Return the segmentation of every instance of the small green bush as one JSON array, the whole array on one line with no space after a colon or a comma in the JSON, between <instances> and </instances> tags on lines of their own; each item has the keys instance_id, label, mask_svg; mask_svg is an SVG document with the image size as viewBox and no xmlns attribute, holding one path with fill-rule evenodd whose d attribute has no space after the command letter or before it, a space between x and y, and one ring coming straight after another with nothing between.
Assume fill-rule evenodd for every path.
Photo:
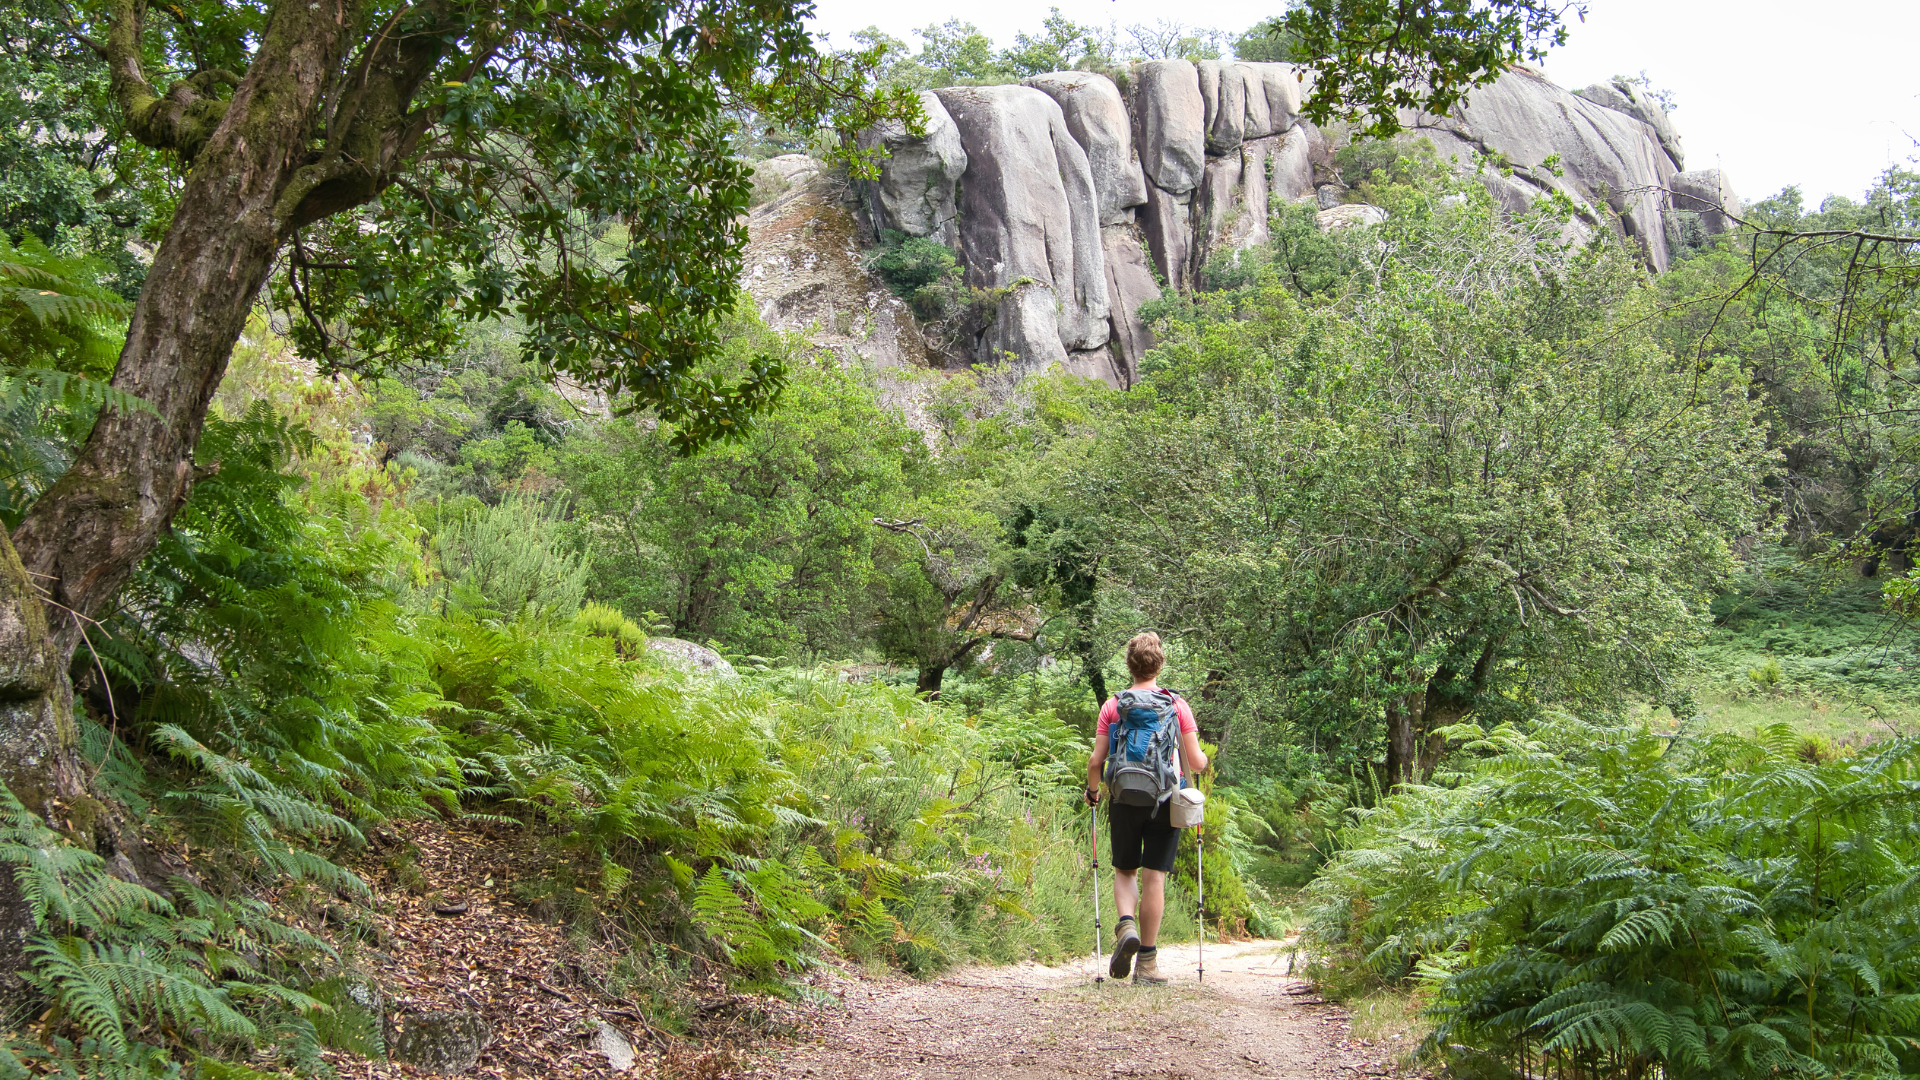
<instances>
[{"instance_id":1,"label":"small green bush","mask_svg":"<svg viewBox=\"0 0 1920 1080\"><path fill-rule=\"evenodd\" d=\"M880 247L868 260L868 265L897 296L908 301L924 319L941 316L959 290L961 271L955 252L931 238L909 236L893 230L884 230Z\"/></svg>"}]
</instances>

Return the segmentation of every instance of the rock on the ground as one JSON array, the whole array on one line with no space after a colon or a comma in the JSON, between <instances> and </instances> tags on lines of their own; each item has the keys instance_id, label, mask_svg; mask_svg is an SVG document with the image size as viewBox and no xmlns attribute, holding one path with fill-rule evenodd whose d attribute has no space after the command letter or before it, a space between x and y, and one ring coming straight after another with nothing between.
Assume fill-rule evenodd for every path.
<instances>
[{"instance_id":1,"label":"rock on the ground","mask_svg":"<svg viewBox=\"0 0 1920 1080\"><path fill-rule=\"evenodd\" d=\"M595 1035L595 1045L597 1050L606 1057L610 1068L617 1072L625 1072L633 1067L637 1059L637 1052L631 1040L618 1028L602 1020L598 1024Z\"/></svg>"},{"instance_id":2,"label":"rock on the ground","mask_svg":"<svg viewBox=\"0 0 1920 1080\"><path fill-rule=\"evenodd\" d=\"M1383 209L1367 204L1345 204L1320 211L1315 216L1316 224L1322 232L1331 232L1355 226L1371 226L1385 221L1388 215Z\"/></svg>"},{"instance_id":3,"label":"rock on the ground","mask_svg":"<svg viewBox=\"0 0 1920 1080\"><path fill-rule=\"evenodd\" d=\"M1011 351L1029 370L1065 360L1064 352L1100 348L1108 341L1108 304L1095 189L1087 155L1068 128L1060 106L1048 95L1027 85L947 88L936 92L958 128L969 162L961 193L960 254L972 285L992 289L1019 288L1000 302L1000 315L982 350L990 356ZM1049 321L1059 344L1051 349L1044 344Z\"/></svg>"},{"instance_id":4,"label":"rock on the ground","mask_svg":"<svg viewBox=\"0 0 1920 1080\"><path fill-rule=\"evenodd\" d=\"M727 660L711 648L683 639L659 637L650 637L647 642L646 648L659 654L669 662L690 671L729 679L737 677L737 672Z\"/></svg>"},{"instance_id":5,"label":"rock on the ground","mask_svg":"<svg viewBox=\"0 0 1920 1080\"><path fill-rule=\"evenodd\" d=\"M956 242L957 187L969 163L955 124L936 95L923 90L919 96L926 120L924 137L914 137L900 121L888 121L861 134L858 144L864 149L883 148L887 154L878 180L867 182L869 211L876 226L918 237L933 237L950 246Z\"/></svg>"},{"instance_id":6,"label":"rock on the ground","mask_svg":"<svg viewBox=\"0 0 1920 1080\"><path fill-rule=\"evenodd\" d=\"M1078 71L1043 74L1026 80L1026 84L1047 94L1060 106L1068 130L1086 153L1098 202L1099 220L1103 226L1133 220L1132 210L1146 201L1145 180L1134 152L1130 118L1116 85L1104 75Z\"/></svg>"},{"instance_id":7,"label":"rock on the ground","mask_svg":"<svg viewBox=\"0 0 1920 1080\"><path fill-rule=\"evenodd\" d=\"M400 1016L391 1019L387 1033L388 1054L395 1061L412 1065L432 1073L454 1075L467 1072L477 1064L480 1054L493 1040L492 1028L478 1012L448 1010Z\"/></svg>"}]
</instances>

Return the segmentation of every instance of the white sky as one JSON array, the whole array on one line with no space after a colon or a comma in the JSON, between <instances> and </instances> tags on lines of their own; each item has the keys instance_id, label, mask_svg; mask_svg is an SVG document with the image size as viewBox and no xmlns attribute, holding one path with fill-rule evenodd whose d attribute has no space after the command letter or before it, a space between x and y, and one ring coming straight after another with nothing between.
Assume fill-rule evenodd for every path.
<instances>
[{"instance_id":1,"label":"white sky","mask_svg":"<svg viewBox=\"0 0 1920 1080\"><path fill-rule=\"evenodd\" d=\"M1920 70L1911 53L1920 36L1920 3L1915 0L1835 0L1810 6L1802 0L1591 0L1587 20L1570 25L1568 46L1550 53L1545 70L1564 87L1579 88L1616 74L1648 73L1655 86L1672 90L1678 106L1674 114L1692 168L1724 167L1742 199L1753 200L1797 183L1813 205L1832 192L1858 197L1881 170L1914 157L1920 133ZM1169 19L1237 32L1284 8L1284 0L1217 0L1199 5L1161 0L975 0L921 5L888 0L818 0L813 27L839 45L853 45L849 34L872 24L915 45L913 29L955 17L974 23L1003 46L1019 31L1035 32L1050 5L1079 23L1125 25Z\"/></svg>"}]
</instances>

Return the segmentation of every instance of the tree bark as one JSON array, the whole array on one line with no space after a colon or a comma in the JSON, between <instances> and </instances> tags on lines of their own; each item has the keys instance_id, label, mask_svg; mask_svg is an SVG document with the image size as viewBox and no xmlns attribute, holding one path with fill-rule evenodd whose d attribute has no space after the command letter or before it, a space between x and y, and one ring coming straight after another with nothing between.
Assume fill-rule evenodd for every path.
<instances>
[{"instance_id":1,"label":"tree bark","mask_svg":"<svg viewBox=\"0 0 1920 1080\"><path fill-rule=\"evenodd\" d=\"M346 29L355 22L346 0L277 4L253 63L210 137L200 146L176 211L131 317L129 333L111 385L152 405L154 412L105 410L73 465L34 506L12 537L25 567L57 603L87 616L101 611L185 501L194 478L193 454L215 389L285 236L277 206L306 160L317 103L342 56ZM63 666L78 639L78 622L52 628Z\"/></svg>"},{"instance_id":2,"label":"tree bark","mask_svg":"<svg viewBox=\"0 0 1920 1080\"><path fill-rule=\"evenodd\" d=\"M1391 790L1414 779L1419 747L1422 738L1421 723L1425 709L1426 688L1423 680L1419 688L1390 699L1385 712L1387 727L1387 755L1384 773L1384 787Z\"/></svg>"},{"instance_id":3,"label":"tree bark","mask_svg":"<svg viewBox=\"0 0 1920 1080\"><path fill-rule=\"evenodd\" d=\"M113 811L90 797L77 752L69 667L86 618L100 614L185 501L195 477L193 455L215 390L283 241L289 217L282 202L309 157L316 108L357 21L348 0L277 3L248 73L222 111L181 93L155 100L124 54L113 65L116 90L137 78L129 105L134 126L188 132L193 164L176 211L137 301L112 386L149 403L153 412L105 409L71 468L39 499L0 553L0 776L31 811L76 840L90 841L130 876L138 877L114 841ZM9 987L21 994L23 912L10 875L0 878L0 1006ZM143 5L123 3L117 34L136 36ZM192 127L196 118L209 121L210 134Z\"/></svg>"},{"instance_id":4,"label":"tree bark","mask_svg":"<svg viewBox=\"0 0 1920 1080\"><path fill-rule=\"evenodd\" d=\"M29 811L51 821L63 821L77 810L84 814L85 779L75 751L76 734L71 711L73 695L48 624L47 610L9 539L0 534L0 780ZM11 873L0 872L0 1024L6 1024L31 1002L31 990L18 975L26 965L25 945L34 928L31 909Z\"/></svg>"},{"instance_id":5,"label":"tree bark","mask_svg":"<svg viewBox=\"0 0 1920 1080\"><path fill-rule=\"evenodd\" d=\"M925 696L930 700L937 700L940 696L944 675L947 670L947 664L922 666L919 670L916 681L916 692Z\"/></svg>"}]
</instances>

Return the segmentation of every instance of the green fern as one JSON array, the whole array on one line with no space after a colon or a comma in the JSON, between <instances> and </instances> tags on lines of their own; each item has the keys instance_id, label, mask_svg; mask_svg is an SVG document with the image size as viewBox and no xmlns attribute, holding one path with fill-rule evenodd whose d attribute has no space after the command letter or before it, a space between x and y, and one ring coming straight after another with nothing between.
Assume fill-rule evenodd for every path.
<instances>
[{"instance_id":1,"label":"green fern","mask_svg":"<svg viewBox=\"0 0 1920 1080\"><path fill-rule=\"evenodd\" d=\"M294 1018L326 1011L324 1003L270 976L277 969L293 975L307 958L331 956L330 948L310 934L274 919L270 908L256 900L225 901L187 882L176 882L178 905L139 885L112 878L100 856L71 845L23 807L11 793L0 786L0 866L12 873L33 913L36 932L26 947L32 963L25 976L54 1006L49 1015L56 1031L69 1028L79 1037L30 1051L11 1043L0 1065L80 1075L160 1076L153 1067L167 1059L151 1041L155 1032L193 1032L196 1046L255 1046L272 1026L282 1053L298 1057L305 1050ZM262 942L276 950L264 974L252 956Z\"/></svg>"},{"instance_id":2,"label":"green fern","mask_svg":"<svg viewBox=\"0 0 1920 1080\"><path fill-rule=\"evenodd\" d=\"M1317 906L1307 941L1329 956L1331 979L1404 978L1425 971L1435 1001L1433 1048L1462 1045L1494 1054L1522 1070L1562 1069L1584 1077L1911 1076L1920 1068L1920 911L1912 902L1920 869L1920 740L1895 741L1857 758L1809 765L1784 727L1747 739L1716 737L1673 745L1641 729L1594 727L1564 717L1526 737L1508 729L1485 741L1494 751L1447 788L1412 786L1388 798L1345 833L1348 846L1311 889Z\"/></svg>"}]
</instances>

